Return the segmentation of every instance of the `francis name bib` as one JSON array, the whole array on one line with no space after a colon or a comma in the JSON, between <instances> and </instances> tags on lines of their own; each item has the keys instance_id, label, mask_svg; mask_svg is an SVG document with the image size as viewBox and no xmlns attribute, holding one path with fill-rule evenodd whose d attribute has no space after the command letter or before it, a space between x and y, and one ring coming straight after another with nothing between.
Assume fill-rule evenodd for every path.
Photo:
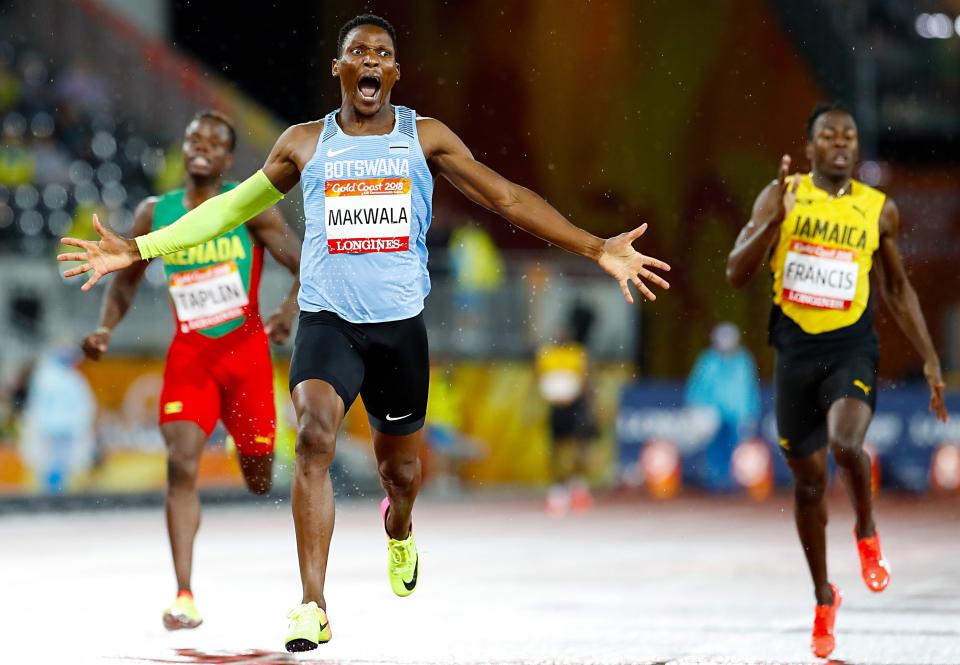
<instances>
[{"instance_id":1,"label":"francis name bib","mask_svg":"<svg viewBox=\"0 0 960 665\"><path fill-rule=\"evenodd\" d=\"M856 295L859 275L859 268L856 251L828 247L799 240L793 240L786 255L783 272L782 285L782 299L788 301L814 308L836 310L848 310Z\"/></svg>"}]
</instances>

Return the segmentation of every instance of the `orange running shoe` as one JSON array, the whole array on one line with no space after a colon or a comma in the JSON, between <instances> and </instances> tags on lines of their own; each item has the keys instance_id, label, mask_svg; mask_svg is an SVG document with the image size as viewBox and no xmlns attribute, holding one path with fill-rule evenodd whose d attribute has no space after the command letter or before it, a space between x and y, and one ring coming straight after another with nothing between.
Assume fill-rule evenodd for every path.
<instances>
[{"instance_id":1,"label":"orange running shoe","mask_svg":"<svg viewBox=\"0 0 960 665\"><path fill-rule=\"evenodd\" d=\"M581 513L588 512L593 507L593 498L586 483L579 481L575 481L569 485L569 499L570 509L575 513Z\"/></svg>"},{"instance_id":2,"label":"orange running shoe","mask_svg":"<svg viewBox=\"0 0 960 665\"><path fill-rule=\"evenodd\" d=\"M571 507L571 496L568 488L561 484L555 484L549 488L546 499L546 509L547 513L550 517L559 518L565 517L570 511Z\"/></svg>"},{"instance_id":3,"label":"orange running shoe","mask_svg":"<svg viewBox=\"0 0 960 665\"><path fill-rule=\"evenodd\" d=\"M830 584L833 594L833 605L816 605L815 610L815 617L813 626L811 646L814 655L819 658L826 658L832 653L835 647L834 627L837 613L842 601L842 595L839 589L834 585Z\"/></svg>"},{"instance_id":4,"label":"orange running shoe","mask_svg":"<svg viewBox=\"0 0 960 665\"><path fill-rule=\"evenodd\" d=\"M868 589L877 593L882 592L889 585L891 569L887 561L883 558L878 533L876 535L856 540L861 564L862 577Z\"/></svg>"}]
</instances>

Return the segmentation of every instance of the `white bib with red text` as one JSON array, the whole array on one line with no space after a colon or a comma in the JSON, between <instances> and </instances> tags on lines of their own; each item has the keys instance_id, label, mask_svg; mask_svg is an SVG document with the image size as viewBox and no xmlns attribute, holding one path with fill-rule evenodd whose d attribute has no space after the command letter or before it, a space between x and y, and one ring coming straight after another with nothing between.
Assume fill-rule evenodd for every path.
<instances>
[{"instance_id":1,"label":"white bib with red text","mask_svg":"<svg viewBox=\"0 0 960 665\"><path fill-rule=\"evenodd\" d=\"M231 261L202 269L182 272L171 275L169 282L169 288L182 332L188 332L214 326L247 314L249 299L236 263Z\"/></svg>"},{"instance_id":2,"label":"white bib with red text","mask_svg":"<svg viewBox=\"0 0 960 665\"><path fill-rule=\"evenodd\" d=\"M347 180L328 180L325 184L325 209L328 250L330 254L408 251L409 247L412 212L410 178L370 178Z\"/></svg>"},{"instance_id":3,"label":"white bib with red text","mask_svg":"<svg viewBox=\"0 0 960 665\"><path fill-rule=\"evenodd\" d=\"M821 309L848 310L856 294L859 275L859 266L856 252L848 250L833 248L793 239L786 255L783 271L782 290L782 298L786 301Z\"/></svg>"}]
</instances>

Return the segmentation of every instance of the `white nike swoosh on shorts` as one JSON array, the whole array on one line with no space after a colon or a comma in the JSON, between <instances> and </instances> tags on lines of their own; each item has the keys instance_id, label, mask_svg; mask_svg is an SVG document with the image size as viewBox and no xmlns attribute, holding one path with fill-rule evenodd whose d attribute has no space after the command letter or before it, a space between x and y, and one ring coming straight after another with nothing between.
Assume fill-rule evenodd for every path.
<instances>
[{"instance_id":1,"label":"white nike swoosh on shorts","mask_svg":"<svg viewBox=\"0 0 960 665\"><path fill-rule=\"evenodd\" d=\"M408 417L412 415L412 412L403 416L397 417L391 417L389 414L385 417L387 421L396 421L401 420Z\"/></svg>"},{"instance_id":2,"label":"white nike swoosh on shorts","mask_svg":"<svg viewBox=\"0 0 960 665\"><path fill-rule=\"evenodd\" d=\"M357 146L348 146L348 147L336 150L332 149L328 149L327 154L328 157L333 157L351 150Z\"/></svg>"}]
</instances>

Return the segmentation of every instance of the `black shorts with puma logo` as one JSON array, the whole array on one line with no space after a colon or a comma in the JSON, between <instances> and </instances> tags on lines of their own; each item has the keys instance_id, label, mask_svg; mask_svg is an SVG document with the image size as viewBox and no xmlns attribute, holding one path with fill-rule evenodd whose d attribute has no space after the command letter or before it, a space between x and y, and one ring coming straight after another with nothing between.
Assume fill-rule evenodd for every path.
<instances>
[{"instance_id":1,"label":"black shorts with puma logo","mask_svg":"<svg viewBox=\"0 0 960 665\"><path fill-rule=\"evenodd\" d=\"M827 445L827 412L833 403L844 398L854 398L867 403L873 411L876 405L878 357L872 353L838 353L814 356L787 355L777 352L774 378L776 415L781 448L787 457L806 457Z\"/></svg>"}]
</instances>

